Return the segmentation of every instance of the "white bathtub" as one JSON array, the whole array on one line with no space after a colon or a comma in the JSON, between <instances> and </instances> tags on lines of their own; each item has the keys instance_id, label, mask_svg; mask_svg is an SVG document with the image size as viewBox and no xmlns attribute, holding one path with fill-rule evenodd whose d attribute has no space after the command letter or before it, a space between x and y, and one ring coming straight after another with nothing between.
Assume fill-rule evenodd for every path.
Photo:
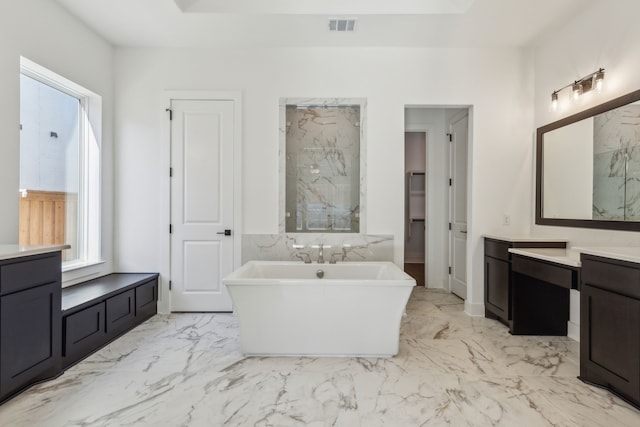
<instances>
[{"instance_id":1,"label":"white bathtub","mask_svg":"<svg viewBox=\"0 0 640 427\"><path fill-rule=\"evenodd\" d=\"M341 356L390 357L398 353L400 323L408 299L416 281L391 262L374 262L326 264L305 264L301 262L251 261L223 279L234 303L234 310L239 318L241 349L247 355L296 356ZM324 272L324 278L316 278L318 269Z\"/></svg>"}]
</instances>

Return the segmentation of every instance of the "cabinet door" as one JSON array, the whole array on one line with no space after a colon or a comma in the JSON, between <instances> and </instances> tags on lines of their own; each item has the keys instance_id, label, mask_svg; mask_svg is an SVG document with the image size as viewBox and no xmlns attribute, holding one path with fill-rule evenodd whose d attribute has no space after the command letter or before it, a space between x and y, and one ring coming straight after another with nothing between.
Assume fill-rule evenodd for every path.
<instances>
[{"instance_id":1,"label":"cabinet door","mask_svg":"<svg viewBox=\"0 0 640 427\"><path fill-rule=\"evenodd\" d=\"M131 328L134 324L135 316L134 289L121 293L106 300L106 329L109 339Z\"/></svg>"},{"instance_id":2,"label":"cabinet door","mask_svg":"<svg viewBox=\"0 0 640 427\"><path fill-rule=\"evenodd\" d=\"M4 397L18 390L33 381L56 375L60 368L61 350L61 310L60 295L61 289L59 281L3 296L0 300L0 397Z\"/></svg>"},{"instance_id":3,"label":"cabinet door","mask_svg":"<svg viewBox=\"0 0 640 427\"><path fill-rule=\"evenodd\" d=\"M581 350L580 354L581 374L582 379L612 388L632 399L636 402L640 402L640 301L635 299L597 288L583 283L581 291Z\"/></svg>"},{"instance_id":4,"label":"cabinet door","mask_svg":"<svg viewBox=\"0 0 640 427\"><path fill-rule=\"evenodd\" d=\"M489 310L500 317L505 321L510 319L509 306L509 263L505 261L485 256L485 302Z\"/></svg>"},{"instance_id":5,"label":"cabinet door","mask_svg":"<svg viewBox=\"0 0 640 427\"><path fill-rule=\"evenodd\" d=\"M157 279L154 279L135 288L136 310L136 316L139 321L152 316L157 313Z\"/></svg>"},{"instance_id":6,"label":"cabinet door","mask_svg":"<svg viewBox=\"0 0 640 427\"><path fill-rule=\"evenodd\" d=\"M63 349L64 361L65 367L79 360L98 348L106 342L105 313L105 303L102 302L78 312L64 317L63 324L64 347Z\"/></svg>"}]
</instances>

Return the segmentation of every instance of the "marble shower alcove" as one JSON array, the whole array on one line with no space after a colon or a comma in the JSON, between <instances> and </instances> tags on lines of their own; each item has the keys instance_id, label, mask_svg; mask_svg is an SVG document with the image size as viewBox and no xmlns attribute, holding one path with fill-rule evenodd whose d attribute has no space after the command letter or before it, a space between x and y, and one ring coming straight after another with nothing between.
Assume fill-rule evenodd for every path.
<instances>
[{"instance_id":1,"label":"marble shower alcove","mask_svg":"<svg viewBox=\"0 0 640 427\"><path fill-rule=\"evenodd\" d=\"M366 100L360 98L281 98L280 103L280 233L364 233L365 216L366 212L365 195Z\"/></svg>"},{"instance_id":2,"label":"marble shower alcove","mask_svg":"<svg viewBox=\"0 0 640 427\"><path fill-rule=\"evenodd\" d=\"M278 234L246 234L242 236L242 263L252 260L303 260L301 252L309 254L315 263L321 243L325 249L324 257L329 260L334 253L339 261L394 261L393 251L394 239L392 235L366 235L366 98L281 98L279 107L279 163L280 177Z\"/></svg>"}]
</instances>

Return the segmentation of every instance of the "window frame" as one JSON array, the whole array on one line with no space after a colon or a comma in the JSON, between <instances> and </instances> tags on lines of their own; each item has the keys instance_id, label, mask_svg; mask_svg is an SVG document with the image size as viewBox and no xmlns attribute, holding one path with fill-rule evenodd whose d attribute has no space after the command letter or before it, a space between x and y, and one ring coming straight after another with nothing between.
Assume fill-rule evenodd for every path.
<instances>
[{"instance_id":1,"label":"window frame","mask_svg":"<svg viewBox=\"0 0 640 427\"><path fill-rule=\"evenodd\" d=\"M61 266L62 272L66 272L94 265L103 263L101 251L101 202L102 198L101 189L102 172L101 165L101 147L102 97L74 82L26 58L20 57L20 73L41 83L49 86L79 100L79 127L78 132L80 140L79 153L79 168L80 172L78 190L78 256L75 260L64 261Z\"/></svg>"}]
</instances>

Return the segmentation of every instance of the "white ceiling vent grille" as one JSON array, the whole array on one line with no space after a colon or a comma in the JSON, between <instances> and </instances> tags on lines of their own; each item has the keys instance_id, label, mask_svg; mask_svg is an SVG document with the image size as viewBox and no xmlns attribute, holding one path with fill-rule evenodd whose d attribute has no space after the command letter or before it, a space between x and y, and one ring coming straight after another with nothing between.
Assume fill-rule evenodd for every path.
<instances>
[{"instance_id":1,"label":"white ceiling vent grille","mask_svg":"<svg viewBox=\"0 0 640 427\"><path fill-rule=\"evenodd\" d=\"M329 23L328 27L330 32L354 32L356 27L356 23L357 19L355 18L340 19L336 18L329 18Z\"/></svg>"}]
</instances>

